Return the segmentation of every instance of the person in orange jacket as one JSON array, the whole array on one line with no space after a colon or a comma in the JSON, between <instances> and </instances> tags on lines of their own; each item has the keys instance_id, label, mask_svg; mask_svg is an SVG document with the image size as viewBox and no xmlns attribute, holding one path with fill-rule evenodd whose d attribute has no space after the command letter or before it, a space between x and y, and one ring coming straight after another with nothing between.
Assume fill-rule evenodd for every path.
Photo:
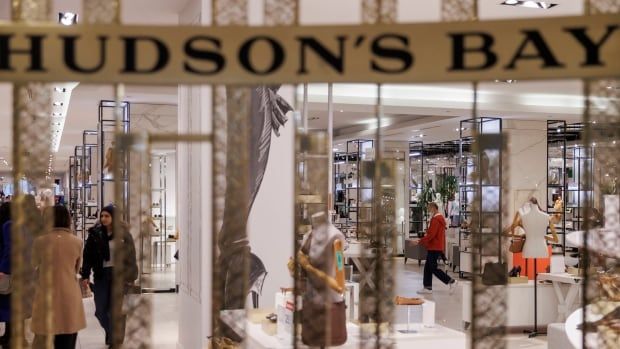
<instances>
[{"instance_id":1,"label":"person in orange jacket","mask_svg":"<svg viewBox=\"0 0 620 349\"><path fill-rule=\"evenodd\" d=\"M421 294L432 294L432 280L433 274L443 282L450 287L451 293L458 282L453 279L442 270L438 268L437 262L444 254L446 225L446 220L440 212L437 204L431 201L427 206L428 211L430 212L431 218L429 226L424 237L420 239L417 243L425 247L427 251L427 255L424 269L423 288L416 293Z\"/></svg>"}]
</instances>

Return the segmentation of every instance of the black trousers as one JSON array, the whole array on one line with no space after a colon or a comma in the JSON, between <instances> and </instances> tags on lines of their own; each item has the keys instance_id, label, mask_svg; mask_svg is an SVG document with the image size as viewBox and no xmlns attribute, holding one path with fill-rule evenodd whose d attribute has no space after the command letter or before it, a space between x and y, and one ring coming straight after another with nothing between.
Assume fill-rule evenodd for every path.
<instances>
[{"instance_id":1,"label":"black trousers","mask_svg":"<svg viewBox=\"0 0 620 349\"><path fill-rule=\"evenodd\" d=\"M77 333L72 333L74 334L63 334L55 335L54 342L54 349L75 349L76 345L77 337Z\"/></svg>"},{"instance_id":2,"label":"black trousers","mask_svg":"<svg viewBox=\"0 0 620 349\"><path fill-rule=\"evenodd\" d=\"M90 285L94 295L95 309L95 316L104 330L106 336L105 338L106 344L111 344L112 338L112 330L113 326L111 317L112 307L112 280L114 272L112 268L105 268L101 278L95 280L95 283ZM124 338L125 321L124 317L119 321L122 321L123 336Z\"/></svg>"},{"instance_id":3,"label":"black trousers","mask_svg":"<svg viewBox=\"0 0 620 349\"><path fill-rule=\"evenodd\" d=\"M77 333L73 333L71 334L61 334L55 335L53 340L54 344L54 349L75 349L77 341ZM41 349L45 348L46 336L44 335L35 335L34 341L32 347L34 349Z\"/></svg>"},{"instance_id":4,"label":"black trousers","mask_svg":"<svg viewBox=\"0 0 620 349\"><path fill-rule=\"evenodd\" d=\"M423 284L426 289L432 289L432 279L433 275L440 279L443 283L447 284L451 283L453 279L442 270L438 269L438 265L437 263L438 259L442 258L443 252L439 251L428 251L424 268Z\"/></svg>"}]
</instances>

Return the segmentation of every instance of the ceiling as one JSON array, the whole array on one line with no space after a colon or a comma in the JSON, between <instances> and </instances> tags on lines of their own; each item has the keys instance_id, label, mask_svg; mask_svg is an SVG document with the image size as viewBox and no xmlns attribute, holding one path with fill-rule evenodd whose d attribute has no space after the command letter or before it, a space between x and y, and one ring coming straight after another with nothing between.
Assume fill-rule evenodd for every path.
<instances>
[{"instance_id":1,"label":"ceiling","mask_svg":"<svg viewBox=\"0 0 620 349\"><path fill-rule=\"evenodd\" d=\"M382 94L384 122L381 128L387 140L397 141L418 140L421 134L425 142L437 142L458 138L459 120L470 118L473 101L473 93L470 83L451 84L383 85ZM515 119L564 119L578 122L582 113L582 82L573 81L519 81L513 84L489 82L479 84L478 103L480 116L496 116ZM376 128L374 119L377 85L349 84L334 85L334 133L337 141L362 137L372 137ZM82 130L97 129L97 106L100 100L114 98L113 87L79 84L73 91L67 110L65 126L55 164L56 172L66 171L68 156L73 154L75 146L82 143ZM177 87L127 86L125 90L126 99L132 103L132 130L153 127L175 128L176 120ZM361 18L361 0L300 0L300 23L308 24L359 23ZM178 13L186 7L191 0L124 0L122 10L122 22L130 24L176 24L179 20ZM481 20L490 19L577 15L583 13L583 0L552 0L559 5L548 10L500 6L501 0L479 0L479 12ZM441 17L441 0L399 0L399 22L439 21ZM327 128L327 84L311 84L309 88L308 99L310 128ZM0 124L6 127L0 127L0 157L10 158L11 140L11 87L7 84L0 84ZM81 12L81 0L54 0L52 14L62 11ZM8 19L9 0L0 0L0 19ZM301 87L297 91L299 101L302 95ZM253 4L260 0L249 0L254 10Z\"/></svg>"}]
</instances>

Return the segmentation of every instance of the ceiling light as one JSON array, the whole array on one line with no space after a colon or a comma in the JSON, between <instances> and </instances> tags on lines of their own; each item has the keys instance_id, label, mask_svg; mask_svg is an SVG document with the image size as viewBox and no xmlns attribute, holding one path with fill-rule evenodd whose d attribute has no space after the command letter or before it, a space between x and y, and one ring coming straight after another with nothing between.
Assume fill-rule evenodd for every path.
<instances>
[{"instance_id":1,"label":"ceiling light","mask_svg":"<svg viewBox=\"0 0 620 349\"><path fill-rule=\"evenodd\" d=\"M55 87L54 90L56 92L66 92L66 88L59 87Z\"/></svg>"},{"instance_id":2,"label":"ceiling light","mask_svg":"<svg viewBox=\"0 0 620 349\"><path fill-rule=\"evenodd\" d=\"M57 117L62 116L62 114L57 112L55 112L51 114L53 115L51 116Z\"/></svg>"},{"instance_id":3,"label":"ceiling light","mask_svg":"<svg viewBox=\"0 0 620 349\"><path fill-rule=\"evenodd\" d=\"M501 3L501 5L516 6L531 8L540 9L549 9L558 5L558 4L542 1L520 0L505 0L505 1Z\"/></svg>"},{"instance_id":4,"label":"ceiling light","mask_svg":"<svg viewBox=\"0 0 620 349\"><path fill-rule=\"evenodd\" d=\"M339 150L337 148L333 148L333 151L336 152Z\"/></svg>"},{"instance_id":5,"label":"ceiling light","mask_svg":"<svg viewBox=\"0 0 620 349\"><path fill-rule=\"evenodd\" d=\"M53 106L61 106L64 104L61 102L53 102Z\"/></svg>"},{"instance_id":6,"label":"ceiling light","mask_svg":"<svg viewBox=\"0 0 620 349\"><path fill-rule=\"evenodd\" d=\"M58 22L63 25L68 26L77 24L78 15L76 13L70 12L59 12L58 17Z\"/></svg>"},{"instance_id":7,"label":"ceiling light","mask_svg":"<svg viewBox=\"0 0 620 349\"><path fill-rule=\"evenodd\" d=\"M341 110L338 111L341 113L343 113L345 111L341 109Z\"/></svg>"},{"instance_id":8,"label":"ceiling light","mask_svg":"<svg viewBox=\"0 0 620 349\"><path fill-rule=\"evenodd\" d=\"M494 81L497 83L503 83L512 84L517 82L517 80L513 79L509 79L503 80L495 79Z\"/></svg>"}]
</instances>

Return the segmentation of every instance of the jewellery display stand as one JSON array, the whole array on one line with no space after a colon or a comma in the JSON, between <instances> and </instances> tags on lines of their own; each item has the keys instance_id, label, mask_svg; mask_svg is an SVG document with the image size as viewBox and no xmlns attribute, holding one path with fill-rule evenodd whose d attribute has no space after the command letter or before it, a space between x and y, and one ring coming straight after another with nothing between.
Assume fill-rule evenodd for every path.
<instances>
[{"instance_id":1,"label":"jewellery display stand","mask_svg":"<svg viewBox=\"0 0 620 349\"><path fill-rule=\"evenodd\" d=\"M75 165L74 170L75 180L73 189L71 190L73 198L72 216L74 224L74 228L78 237L82 238L84 240L86 239L86 235L82 227L84 221L83 216L84 207L83 190L84 181L83 174L84 173L83 166L84 166L83 159L83 146L79 145L74 147L74 153Z\"/></svg>"},{"instance_id":2,"label":"jewellery display stand","mask_svg":"<svg viewBox=\"0 0 620 349\"><path fill-rule=\"evenodd\" d=\"M552 216L552 220L558 235L561 237L562 251L563 256L566 252L566 245L565 241L566 227L566 211L565 207L567 187L567 159L567 125L565 121L548 120L547 123L547 197L546 204L547 210Z\"/></svg>"},{"instance_id":3,"label":"jewellery display stand","mask_svg":"<svg viewBox=\"0 0 620 349\"><path fill-rule=\"evenodd\" d=\"M460 145L458 166L459 172L459 220L460 224L459 237L460 263L459 274L462 278L465 273L473 273L473 255L478 257L477 263L481 266L486 262L501 262L502 198L501 190L502 176L502 149L501 142L502 122L500 118L481 117L481 118L460 121ZM470 242L473 233L479 234L480 243L477 250L473 243L466 247L466 242ZM476 197L480 200L481 205L476 213L478 217L473 217ZM472 218L479 223L479 231L475 231L476 227L472 227ZM476 141L485 142L475 147Z\"/></svg>"},{"instance_id":4,"label":"jewellery display stand","mask_svg":"<svg viewBox=\"0 0 620 349\"><path fill-rule=\"evenodd\" d=\"M168 202L169 198L168 194L167 175L168 164L167 163L167 155L163 154L155 154L151 156L151 168L153 172L151 177L152 189L152 197L151 214L154 231L151 237L153 249L152 258L152 267L164 269L168 267L172 264L173 246L176 242L175 238L171 238L169 233L175 233L175 229L169 229Z\"/></svg>"},{"instance_id":5,"label":"jewellery display stand","mask_svg":"<svg viewBox=\"0 0 620 349\"><path fill-rule=\"evenodd\" d=\"M70 210L74 228L77 232L78 225L77 223L78 215L78 194L80 190L78 182L78 175L79 163L81 163L81 158L73 156L69 156L69 160L69 210Z\"/></svg>"},{"instance_id":6,"label":"jewellery display stand","mask_svg":"<svg viewBox=\"0 0 620 349\"><path fill-rule=\"evenodd\" d=\"M114 175L115 171L114 166L117 162L121 167L120 172L121 176L120 180L124 184L122 199L125 208L129 208L129 170L129 160L127 154L122 154L120 159L116 162L114 158L117 154L115 147L116 115L115 116L116 101L101 100L99 104L98 113L98 141L97 148L99 151L99 200L99 207L104 207L109 204L113 203L118 205L120 198L114 198ZM123 133L129 133L130 129L130 103L125 101L118 106L121 117L121 123L120 128ZM129 214L127 210L124 211L125 216ZM129 217L123 217L127 222Z\"/></svg>"},{"instance_id":7,"label":"jewellery display stand","mask_svg":"<svg viewBox=\"0 0 620 349\"><path fill-rule=\"evenodd\" d=\"M84 238L86 238L88 229L95 225L98 218L99 207L97 197L98 190L97 189L98 183L93 182L94 175L93 171L97 171L97 163L96 159L97 153L97 131L91 130L85 130L83 133L82 156L82 179L81 204L82 210L81 214L82 220L79 228Z\"/></svg>"},{"instance_id":8,"label":"jewellery display stand","mask_svg":"<svg viewBox=\"0 0 620 349\"><path fill-rule=\"evenodd\" d=\"M371 204L373 189L371 181L367 180L368 176L363 175L366 161L374 159L373 140L351 140L346 143L346 153L335 153L334 170L334 190L335 196L334 205L336 210L340 216L346 219L346 224L339 227L346 236L354 235L356 239L364 238L369 236L372 209Z\"/></svg>"},{"instance_id":9,"label":"jewellery display stand","mask_svg":"<svg viewBox=\"0 0 620 349\"><path fill-rule=\"evenodd\" d=\"M419 236L425 229L424 209L423 205L420 201L422 193L424 190L424 143L421 141L413 141L409 143L409 197L409 238L414 238Z\"/></svg>"}]
</instances>

